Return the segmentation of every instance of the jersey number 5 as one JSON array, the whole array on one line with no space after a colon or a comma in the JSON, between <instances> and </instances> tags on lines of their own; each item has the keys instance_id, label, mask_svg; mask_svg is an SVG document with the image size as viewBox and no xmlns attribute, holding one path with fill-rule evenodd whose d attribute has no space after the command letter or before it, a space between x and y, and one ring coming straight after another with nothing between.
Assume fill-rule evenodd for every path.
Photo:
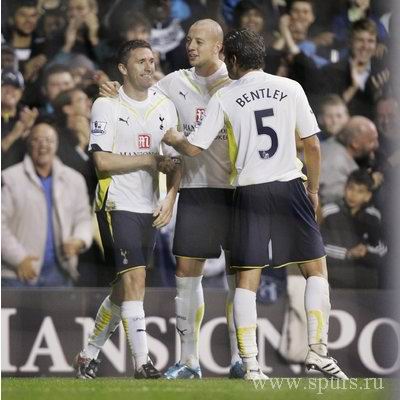
<instances>
[{"instance_id":1,"label":"jersey number 5","mask_svg":"<svg viewBox=\"0 0 400 400\"><path fill-rule=\"evenodd\" d=\"M272 108L268 109L254 111L258 135L268 135L271 140L271 145L269 149L265 150L259 150L259 154L262 159L268 159L272 157L276 153L278 146L278 139L276 131L270 127L264 126L263 121L263 117L271 117L275 115Z\"/></svg>"}]
</instances>

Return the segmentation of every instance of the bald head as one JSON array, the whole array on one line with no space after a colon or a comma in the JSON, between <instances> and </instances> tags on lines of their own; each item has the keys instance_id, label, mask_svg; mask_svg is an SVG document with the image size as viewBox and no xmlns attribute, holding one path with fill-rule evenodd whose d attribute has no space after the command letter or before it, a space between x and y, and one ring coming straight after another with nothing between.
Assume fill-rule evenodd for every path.
<instances>
[{"instance_id":1,"label":"bald head","mask_svg":"<svg viewBox=\"0 0 400 400\"><path fill-rule=\"evenodd\" d=\"M350 120L340 134L340 141L349 149L350 149L355 157L362 157L374 151L378 148L378 133L375 124L368 118L361 116L355 116L350 118Z\"/></svg>"},{"instance_id":2,"label":"bald head","mask_svg":"<svg viewBox=\"0 0 400 400\"><path fill-rule=\"evenodd\" d=\"M343 143L346 144L350 143L356 138L370 133L377 130L373 122L367 118L362 116L352 116L349 120L340 135Z\"/></svg>"},{"instance_id":3,"label":"bald head","mask_svg":"<svg viewBox=\"0 0 400 400\"><path fill-rule=\"evenodd\" d=\"M190 64L195 68L197 73L206 77L210 69L214 71L214 66L219 65L220 62L219 57L222 47L223 39L223 32L221 26L215 21L211 19L204 19L198 21L191 26L187 35L186 42L186 48Z\"/></svg>"},{"instance_id":4,"label":"bald head","mask_svg":"<svg viewBox=\"0 0 400 400\"><path fill-rule=\"evenodd\" d=\"M211 39L217 42L218 41L222 43L223 41L223 31L219 23L211 19L204 19L197 21L190 27L189 32L189 34L192 29L204 31L210 38Z\"/></svg>"},{"instance_id":5,"label":"bald head","mask_svg":"<svg viewBox=\"0 0 400 400\"><path fill-rule=\"evenodd\" d=\"M34 125L28 138L29 153L36 169L44 169L49 171L55 157L58 145L58 136L55 128L47 123L40 122Z\"/></svg>"}]
</instances>

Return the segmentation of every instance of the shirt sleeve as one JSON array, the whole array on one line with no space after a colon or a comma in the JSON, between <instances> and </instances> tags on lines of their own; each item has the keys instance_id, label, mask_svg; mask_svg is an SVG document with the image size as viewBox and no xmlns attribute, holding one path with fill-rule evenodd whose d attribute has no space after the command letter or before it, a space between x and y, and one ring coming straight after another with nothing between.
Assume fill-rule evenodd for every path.
<instances>
[{"instance_id":1,"label":"shirt sleeve","mask_svg":"<svg viewBox=\"0 0 400 400\"><path fill-rule=\"evenodd\" d=\"M112 152L115 138L115 121L112 101L106 98L98 98L92 106L91 115L91 132L89 144L89 151L101 151Z\"/></svg>"},{"instance_id":2,"label":"shirt sleeve","mask_svg":"<svg viewBox=\"0 0 400 400\"><path fill-rule=\"evenodd\" d=\"M297 85L296 108L296 130L300 138L303 139L316 134L320 131L316 118L312 109L309 103L306 95L301 85Z\"/></svg>"},{"instance_id":3,"label":"shirt sleeve","mask_svg":"<svg viewBox=\"0 0 400 400\"><path fill-rule=\"evenodd\" d=\"M173 80L173 77L175 73L171 73L159 80L153 87L154 90L167 97L169 97L170 87Z\"/></svg>"},{"instance_id":4,"label":"shirt sleeve","mask_svg":"<svg viewBox=\"0 0 400 400\"><path fill-rule=\"evenodd\" d=\"M168 129L172 128L176 129L178 124L178 118L176 109L172 101L168 100L167 109L167 123L165 127L165 133ZM161 147L163 155L169 156L172 157L180 157L180 155L173 147L169 146L162 142Z\"/></svg>"},{"instance_id":5,"label":"shirt sleeve","mask_svg":"<svg viewBox=\"0 0 400 400\"><path fill-rule=\"evenodd\" d=\"M202 120L200 124L193 133L192 133L186 138L191 144L206 150L209 147L220 131L224 126L225 119L225 115L219 99L218 92L210 99Z\"/></svg>"},{"instance_id":6,"label":"shirt sleeve","mask_svg":"<svg viewBox=\"0 0 400 400\"><path fill-rule=\"evenodd\" d=\"M1 206L1 221L2 225L1 232L1 257L4 262L15 268L28 256L28 252L18 238L9 227L9 224L11 220L17 217L18 211L17 200L13 188L15 188L15 180L8 180L5 173L2 177L2 186L1 193L2 197Z\"/></svg>"}]
</instances>

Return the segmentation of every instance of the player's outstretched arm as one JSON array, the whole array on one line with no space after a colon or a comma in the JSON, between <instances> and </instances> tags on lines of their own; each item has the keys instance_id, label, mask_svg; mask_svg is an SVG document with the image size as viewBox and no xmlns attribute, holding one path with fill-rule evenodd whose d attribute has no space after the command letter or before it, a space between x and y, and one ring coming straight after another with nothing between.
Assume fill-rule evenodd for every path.
<instances>
[{"instance_id":1,"label":"player's outstretched arm","mask_svg":"<svg viewBox=\"0 0 400 400\"><path fill-rule=\"evenodd\" d=\"M116 154L102 151L95 151L93 157L96 169L100 174L110 175L123 174L141 170L147 170L165 172L173 169L175 165L171 158L160 155L139 155L133 156Z\"/></svg>"},{"instance_id":2,"label":"player's outstretched arm","mask_svg":"<svg viewBox=\"0 0 400 400\"><path fill-rule=\"evenodd\" d=\"M182 174L181 164L179 158L175 158L176 167L169 173L167 175L167 194L156 210L153 215L156 218L153 223L153 226L159 229L168 224L172 218L174 205L179 188Z\"/></svg>"},{"instance_id":3,"label":"player's outstretched arm","mask_svg":"<svg viewBox=\"0 0 400 400\"><path fill-rule=\"evenodd\" d=\"M118 92L118 91L121 86L118 81L108 81L102 84L101 84L99 88L99 92L100 96L105 97L113 97L117 96Z\"/></svg>"},{"instance_id":4,"label":"player's outstretched arm","mask_svg":"<svg viewBox=\"0 0 400 400\"><path fill-rule=\"evenodd\" d=\"M172 147L181 154L192 157L196 156L201 153L202 149L188 142L186 138L183 133L179 132L174 128L170 128L165 134L162 140L163 142Z\"/></svg>"}]
</instances>

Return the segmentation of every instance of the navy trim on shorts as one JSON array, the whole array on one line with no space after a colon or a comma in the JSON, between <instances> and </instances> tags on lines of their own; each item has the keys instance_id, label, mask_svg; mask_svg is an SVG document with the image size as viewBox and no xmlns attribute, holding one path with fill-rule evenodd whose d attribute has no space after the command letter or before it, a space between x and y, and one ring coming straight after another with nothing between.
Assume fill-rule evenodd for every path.
<instances>
[{"instance_id":1,"label":"navy trim on shorts","mask_svg":"<svg viewBox=\"0 0 400 400\"><path fill-rule=\"evenodd\" d=\"M277 267L297 262L305 262L323 258L325 254L324 246L313 208L300 178L285 182L275 182L239 187L235 190L232 224L231 265L237 268L252 266L266 266Z\"/></svg>"}]
</instances>

